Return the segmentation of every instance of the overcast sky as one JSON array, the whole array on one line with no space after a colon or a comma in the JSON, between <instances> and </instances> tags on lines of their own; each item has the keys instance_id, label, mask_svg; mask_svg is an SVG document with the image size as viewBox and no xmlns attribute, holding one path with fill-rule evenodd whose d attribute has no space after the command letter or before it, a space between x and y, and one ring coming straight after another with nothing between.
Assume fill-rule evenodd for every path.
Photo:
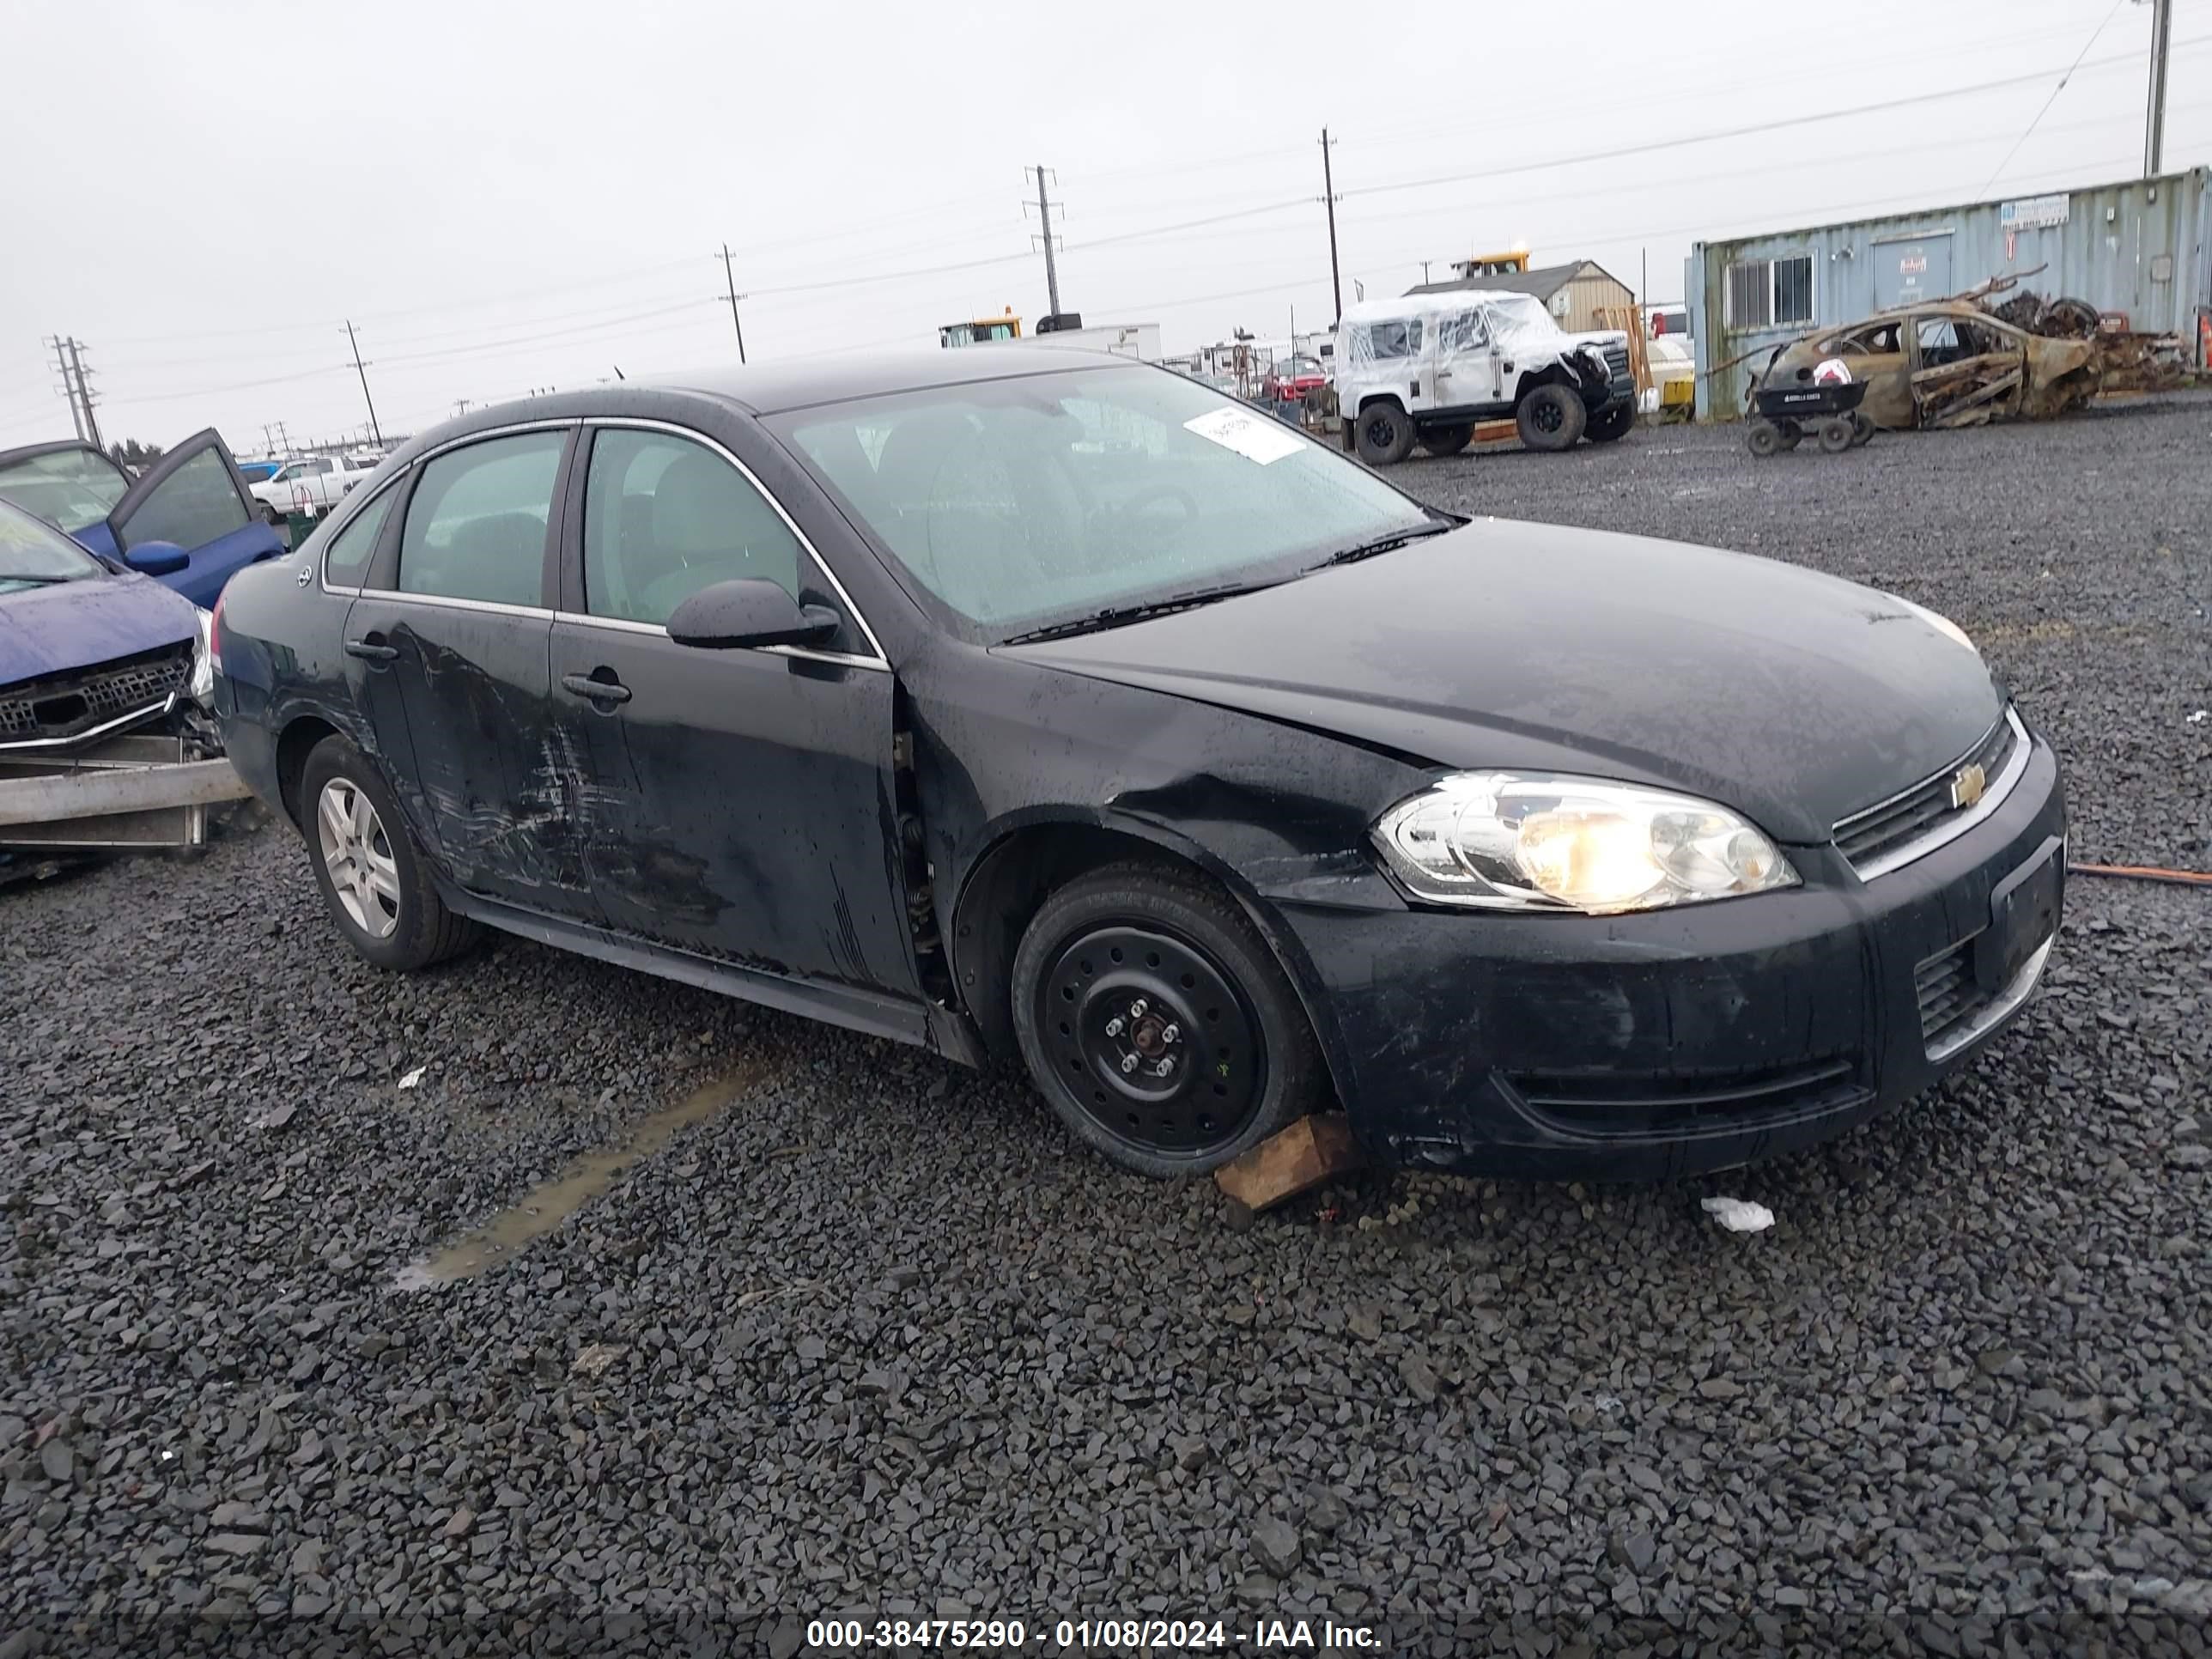
<instances>
[{"instance_id":1,"label":"overcast sky","mask_svg":"<svg viewBox=\"0 0 2212 1659\"><path fill-rule=\"evenodd\" d=\"M245 455L279 419L295 437L340 436L367 419L342 325L354 319L385 432L418 431L473 402L736 358L719 248L732 248L747 349L756 360L934 341L939 323L1011 309L1031 321L1048 307L1025 166L1045 163L1064 210L1061 301L1091 322L1158 321L1170 350L1325 325L1333 313L1318 131L1332 129L1344 300L1396 292L1468 253L1526 243L1539 264L1593 258L1656 301L1677 300L1693 239L2126 178L2140 168L2150 8L2138 0L1861 0L1844 9L1763 0L1410 4L1349 11L1339 3L757 3L757 0L440 1L6 0L0 7L7 258L0 263L0 445L70 434L45 336L84 342L106 437L166 443L212 423ZM2174 0L2167 167L2212 161L2212 0ZM1908 97L1890 111L1744 133L1747 127ZM2085 46L2083 66L2018 143Z\"/></svg>"}]
</instances>

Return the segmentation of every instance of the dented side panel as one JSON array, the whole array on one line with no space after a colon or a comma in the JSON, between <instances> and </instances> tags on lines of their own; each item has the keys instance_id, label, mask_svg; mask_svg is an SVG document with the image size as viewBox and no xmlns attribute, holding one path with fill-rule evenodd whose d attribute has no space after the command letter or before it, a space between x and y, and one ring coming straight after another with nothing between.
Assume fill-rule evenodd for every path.
<instances>
[{"instance_id":1,"label":"dented side panel","mask_svg":"<svg viewBox=\"0 0 2212 1659\"><path fill-rule=\"evenodd\" d=\"M569 823L580 862L611 927L638 937L765 971L915 994L915 975L897 873L893 863L891 677L879 671L757 651L712 651L675 645L665 636L561 620L553 631L556 676L611 674L632 693L626 703L600 707L559 690L554 732L569 774Z\"/></svg>"}]
</instances>

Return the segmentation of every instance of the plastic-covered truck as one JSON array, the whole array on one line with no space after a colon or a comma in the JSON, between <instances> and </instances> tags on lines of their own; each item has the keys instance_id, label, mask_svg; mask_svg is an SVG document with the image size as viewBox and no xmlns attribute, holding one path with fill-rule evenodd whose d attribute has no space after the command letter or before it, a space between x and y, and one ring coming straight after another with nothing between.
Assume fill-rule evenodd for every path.
<instances>
[{"instance_id":1,"label":"plastic-covered truck","mask_svg":"<svg viewBox=\"0 0 2212 1659\"><path fill-rule=\"evenodd\" d=\"M1417 442L1433 456L1455 454L1471 441L1477 422L1512 418L1525 447L1541 451L1565 451L1582 439L1607 443L1624 436L1635 422L1636 390L1625 332L1568 334L1535 297L1512 292L1462 290L1365 301L1346 309L1336 331L1336 394L1360 457L1372 465L1393 465L1405 459Z\"/></svg>"}]
</instances>

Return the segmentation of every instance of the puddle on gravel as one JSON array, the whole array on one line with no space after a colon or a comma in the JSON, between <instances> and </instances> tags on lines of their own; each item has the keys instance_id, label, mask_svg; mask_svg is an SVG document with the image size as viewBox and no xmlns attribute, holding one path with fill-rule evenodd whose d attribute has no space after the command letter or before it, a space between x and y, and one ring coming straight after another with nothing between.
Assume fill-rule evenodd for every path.
<instances>
[{"instance_id":1,"label":"puddle on gravel","mask_svg":"<svg viewBox=\"0 0 2212 1659\"><path fill-rule=\"evenodd\" d=\"M556 1229L640 1162L658 1152L679 1131L707 1121L756 1091L771 1073L765 1064L726 1073L674 1103L630 1125L617 1143L584 1155L475 1231L398 1273L392 1287L404 1292L427 1290L476 1276L515 1255L529 1243Z\"/></svg>"}]
</instances>

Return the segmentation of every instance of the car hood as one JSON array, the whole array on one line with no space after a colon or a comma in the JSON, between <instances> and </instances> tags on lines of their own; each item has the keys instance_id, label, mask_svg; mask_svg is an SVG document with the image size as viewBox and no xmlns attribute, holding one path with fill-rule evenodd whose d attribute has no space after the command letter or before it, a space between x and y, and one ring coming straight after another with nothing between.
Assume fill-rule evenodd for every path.
<instances>
[{"instance_id":1,"label":"car hood","mask_svg":"<svg viewBox=\"0 0 2212 1659\"><path fill-rule=\"evenodd\" d=\"M132 574L58 583L0 594L0 685L59 674L196 638L198 624L192 603L160 583Z\"/></svg>"},{"instance_id":2,"label":"car hood","mask_svg":"<svg viewBox=\"0 0 2212 1659\"><path fill-rule=\"evenodd\" d=\"M1389 553L1237 598L1120 628L1002 650L1022 659L1231 707L1449 768L1559 768L1690 791L1738 808L1781 841L1825 842L1835 822L1934 774L1966 751L2001 715L2004 699L1983 662L1900 603L1860 586L1763 558L1613 533L1486 520Z\"/></svg>"}]
</instances>

